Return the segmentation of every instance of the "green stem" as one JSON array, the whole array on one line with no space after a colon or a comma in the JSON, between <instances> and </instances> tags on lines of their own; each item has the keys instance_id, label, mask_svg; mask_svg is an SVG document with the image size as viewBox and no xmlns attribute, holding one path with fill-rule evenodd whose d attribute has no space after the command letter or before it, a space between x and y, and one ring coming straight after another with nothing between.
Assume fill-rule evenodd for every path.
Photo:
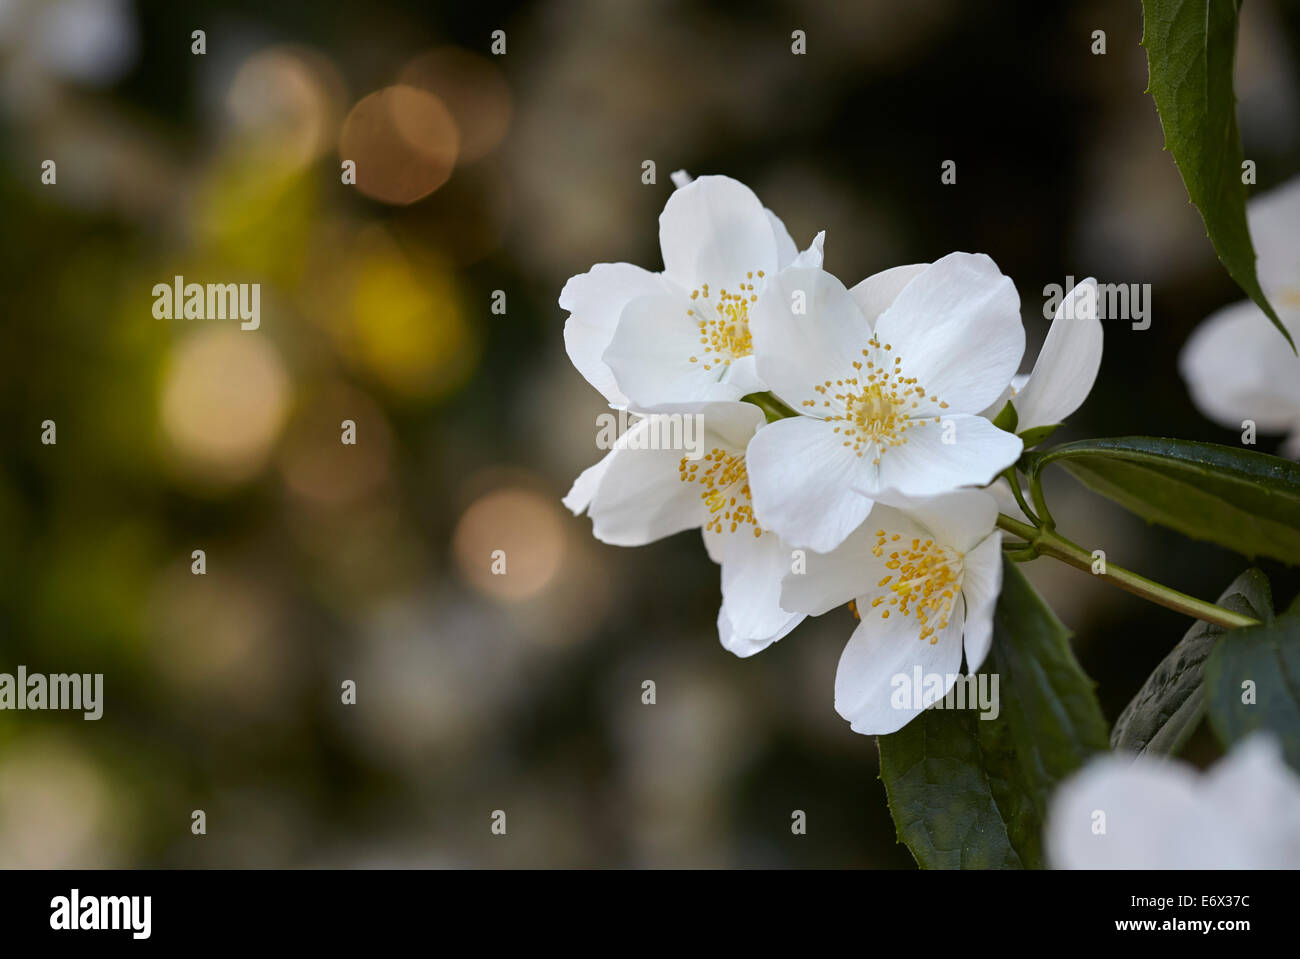
<instances>
[{"instance_id":1,"label":"green stem","mask_svg":"<svg viewBox=\"0 0 1300 959\"><path fill-rule=\"evenodd\" d=\"M1017 474L1013 465L1002 474L1010 486L1014 497L1023 513L1035 523L1039 524L1039 520L1034 512L1028 505L1021 490Z\"/></svg>"},{"instance_id":2,"label":"green stem","mask_svg":"<svg viewBox=\"0 0 1300 959\"><path fill-rule=\"evenodd\" d=\"M1120 588L1160 605L1188 616L1228 628L1256 625L1258 620L1184 594L1106 561L1104 565L1105 572L1100 574ZM1083 571L1093 572L1094 559L1091 553L1048 528L1038 528L1000 513L997 522L998 527L1025 540L1028 550L1035 550L1040 555L1047 555Z\"/></svg>"}]
</instances>

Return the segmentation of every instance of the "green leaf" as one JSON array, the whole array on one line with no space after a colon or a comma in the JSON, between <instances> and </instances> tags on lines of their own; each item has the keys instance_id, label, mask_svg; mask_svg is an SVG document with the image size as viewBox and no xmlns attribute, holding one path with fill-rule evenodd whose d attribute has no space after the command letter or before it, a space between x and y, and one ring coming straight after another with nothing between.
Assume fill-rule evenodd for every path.
<instances>
[{"instance_id":1,"label":"green leaf","mask_svg":"<svg viewBox=\"0 0 1300 959\"><path fill-rule=\"evenodd\" d=\"M1058 463L1088 487L1151 522L1166 526L1195 539L1207 540L1235 550L1248 557L1267 556L1293 564L1300 562L1300 464L1254 451L1190 441L1141 437L1079 441L1024 457L1032 480L1049 464Z\"/></svg>"},{"instance_id":2,"label":"green leaf","mask_svg":"<svg viewBox=\"0 0 1300 959\"><path fill-rule=\"evenodd\" d=\"M977 710L929 709L897 733L879 737L880 771L899 836L923 868L1036 868L1042 865L1041 835L1047 800L1055 785L1094 753L1107 748L1107 728L1089 679L1081 670L1068 644L1069 634L1011 561L1004 560L1004 583L995 613L993 646L981 672L997 679L997 718L981 719Z\"/></svg>"},{"instance_id":3,"label":"green leaf","mask_svg":"<svg viewBox=\"0 0 1300 959\"><path fill-rule=\"evenodd\" d=\"M1256 273L1256 254L1251 241L1246 212L1247 191L1242 180L1243 151L1236 116L1233 74L1240 0L1144 0L1144 32L1142 42L1148 53L1149 91L1155 101L1165 135L1165 148L1171 151L1190 198L1202 215L1208 235L1228 273L1270 319L1295 351L1295 344L1263 292Z\"/></svg>"},{"instance_id":4,"label":"green leaf","mask_svg":"<svg viewBox=\"0 0 1300 959\"><path fill-rule=\"evenodd\" d=\"M1170 755L1179 751L1199 724L1206 710L1206 688L1203 681L1205 663L1226 628L1199 620L1157 667L1117 720L1111 734L1111 745L1116 750ZM1271 592L1267 576L1253 567L1239 575L1217 600L1218 605L1266 622L1273 619Z\"/></svg>"},{"instance_id":5,"label":"green leaf","mask_svg":"<svg viewBox=\"0 0 1300 959\"><path fill-rule=\"evenodd\" d=\"M1267 730L1276 734L1292 767L1300 771L1300 616L1288 612L1270 623L1233 630L1222 638L1209 657L1206 667L1210 722L1221 741L1228 746L1257 730ZM1253 702L1242 702L1248 698L1243 685L1248 682L1253 683Z\"/></svg>"}]
</instances>

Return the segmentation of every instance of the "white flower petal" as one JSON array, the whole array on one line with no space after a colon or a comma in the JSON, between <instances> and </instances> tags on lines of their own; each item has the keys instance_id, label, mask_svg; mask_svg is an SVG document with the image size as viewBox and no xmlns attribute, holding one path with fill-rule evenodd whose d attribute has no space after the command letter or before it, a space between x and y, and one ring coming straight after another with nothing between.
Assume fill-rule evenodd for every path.
<instances>
[{"instance_id":1,"label":"white flower petal","mask_svg":"<svg viewBox=\"0 0 1300 959\"><path fill-rule=\"evenodd\" d=\"M1256 732L1234 744L1230 752L1203 775L1201 786L1205 799L1236 819L1242 825L1240 844L1247 848L1253 868L1282 869L1300 869L1300 776L1285 762L1280 742L1270 733Z\"/></svg>"},{"instance_id":2,"label":"white flower petal","mask_svg":"<svg viewBox=\"0 0 1300 959\"><path fill-rule=\"evenodd\" d=\"M797 255L788 266L792 268L822 268L824 256L823 250L826 232L821 230L814 238L810 246Z\"/></svg>"},{"instance_id":3,"label":"white flower petal","mask_svg":"<svg viewBox=\"0 0 1300 959\"><path fill-rule=\"evenodd\" d=\"M966 553L963 563L963 575L962 592L965 602L964 646L967 672L974 673L982 667L991 647L995 611L1002 584L1002 567L1001 532L996 530L972 550Z\"/></svg>"},{"instance_id":4,"label":"white flower petal","mask_svg":"<svg viewBox=\"0 0 1300 959\"><path fill-rule=\"evenodd\" d=\"M716 541L709 553L722 553L721 585L723 601L719 619L720 639L724 647L742 658L752 655L791 632L804 618L803 613L792 613L782 609L778 601L782 576L791 569L791 550L772 532L756 537L748 528L734 532L706 533L706 538ZM727 625L727 633L722 632L724 620Z\"/></svg>"},{"instance_id":5,"label":"white flower petal","mask_svg":"<svg viewBox=\"0 0 1300 959\"><path fill-rule=\"evenodd\" d=\"M869 325L873 329L879 316L892 305L898 295L912 280L925 271L930 264L925 263L900 266L884 270L866 278L853 287L849 291L865 317Z\"/></svg>"},{"instance_id":6,"label":"white flower petal","mask_svg":"<svg viewBox=\"0 0 1300 959\"><path fill-rule=\"evenodd\" d=\"M1296 376L1296 359L1265 315L1251 301L1242 301L1216 311L1197 328L1180 355L1179 367L1196 405L1206 416L1224 426L1241 430L1243 420L1254 420L1258 429L1268 432L1287 430L1300 423L1300 376ZM1279 309L1293 331L1300 331L1300 314Z\"/></svg>"},{"instance_id":7,"label":"white flower petal","mask_svg":"<svg viewBox=\"0 0 1300 959\"><path fill-rule=\"evenodd\" d=\"M909 697L901 709L893 700L895 677L906 677L910 686L917 666L923 677L936 674L946 677L941 690L922 688L922 710L947 693L960 669L962 654L962 611L959 603L954 609L948 627L938 632L934 643L917 638L918 628L915 618L894 613L887 621L867 609L841 655L835 681L835 707L841 716L850 721L853 731L869 735L883 735L897 731L919 714Z\"/></svg>"},{"instance_id":8,"label":"white flower petal","mask_svg":"<svg viewBox=\"0 0 1300 959\"><path fill-rule=\"evenodd\" d=\"M770 225L776 245L777 253L777 269L782 269L791 264L799 254L798 248L781 219L770 209L764 207L764 212Z\"/></svg>"},{"instance_id":9,"label":"white flower petal","mask_svg":"<svg viewBox=\"0 0 1300 959\"><path fill-rule=\"evenodd\" d=\"M768 388L757 372L756 357L751 354L733 360L722 378L719 389L740 397L759 392L766 392Z\"/></svg>"},{"instance_id":10,"label":"white flower petal","mask_svg":"<svg viewBox=\"0 0 1300 959\"><path fill-rule=\"evenodd\" d=\"M576 515L580 515L590 504L608 467L612 451L583 471L574 482L568 494L562 498L562 504Z\"/></svg>"},{"instance_id":11,"label":"white flower petal","mask_svg":"<svg viewBox=\"0 0 1300 959\"><path fill-rule=\"evenodd\" d=\"M680 469L683 456L696 460L716 448L743 456L747 443L764 421L762 410L749 403L723 402L719 403L667 405L634 423L598 467L604 466L589 508L595 538L613 545L641 545L705 523L710 515L700 484L682 482Z\"/></svg>"},{"instance_id":12,"label":"white flower petal","mask_svg":"<svg viewBox=\"0 0 1300 959\"><path fill-rule=\"evenodd\" d=\"M1009 483L1002 477L1000 477L987 487L987 492L992 495L997 503L998 511L1024 523L1030 523L1029 518L1024 514L1015 498ZM1028 502L1029 496L1022 486L1022 492Z\"/></svg>"},{"instance_id":13,"label":"white flower petal","mask_svg":"<svg viewBox=\"0 0 1300 959\"><path fill-rule=\"evenodd\" d=\"M1103 350L1103 330L1098 310L1096 281L1089 277L1064 297L1026 384L1012 400L1018 415L1017 432L1022 433L1035 427L1061 423L1080 406L1090 393L1099 369Z\"/></svg>"},{"instance_id":14,"label":"white flower petal","mask_svg":"<svg viewBox=\"0 0 1300 959\"><path fill-rule=\"evenodd\" d=\"M988 407L1003 390L1017 370L1024 350L1024 332L1019 311L1019 298L1010 279L1001 274L991 259L981 254L952 253L935 262L908 283L876 322L876 335L882 345L890 344L894 356L901 357L903 375L916 378L932 397L945 402L954 413L977 413Z\"/></svg>"},{"instance_id":15,"label":"white flower petal","mask_svg":"<svg viewBox=\"0 0 1300 959\"><path fill-rule=\"evenodd\" d=\"M939 495L920 497L908 497L889 492L883 493L878 502L894 508L922 526L930 537L943 546L966 552L980 544L995 528L998 510L996 499L986 490L974 489L961 489ZM873 523L884 528L884 522L877 518Z\"/></svg>"},{"instance_id":16,"label":"white flower petal","mask_svg":"<svg viewBox=\"0 0 1300 959\"><path fill-rule=\"evenodd\" d=\"M865 495L876 497L893 491L908 497L935 496L963 486L987 486L998 473L1016 461L1023 449L1023 443L1018 437L994 427L988 419L974 415L951 415L942 419L953 423L951 433L943 422L919 421L906 431L906 443L883 451L875 483L858 484L857 488ZM951 435L954 442L944 443L945 435Z\"/></svg>"},{"instance_id":17,"label":"white flower petal","mask_svg":"<svg viewBox=\"0 0 1300 959\"><path fill-rule=\"evenodd\" d=\"M1190 765L1162 758L1107 755L1093 760L1081 771L1064 782L1051 799L1045 837L1050 864L1057 868L1188 869L1300 869L1300 777L1286 765L1275 737L1257 732L1234 745L1228 755L1200 776ZM1097 813L1105 814L1105 832L1096 829Z\"/></svg>"},{"instance_id":18,"label":"white flower petal","mask_svg":"<svg viewBox=\"0 0 1300 959\"><path fill-rule=\"evenodd\" d=\"M842 446L842 441L829 423L808 417L795 417L777 421L759 430L748 446L747 467L755 512L760 525L781 535L789 544L826 553L838 546L871 513L872 501L853 490L874 480L871 464Z\"/></svg>"},{"instance_id":19,"label":"white flower petal","mask_svg":"<svg viewBox=\"0 0 1300 959\"><path fill-rule=\"evenodd\" d=\"M1094 759L1059 786L1051 800L1045 830L1045 845L1050 866L1060 869L1146 869L1241 868L1247 863L1234 841L1236 831L1228 828L1223 813L1197 795L1199 783L1190 766L1168 761L1107 754ZM1097 827L1104 815L1104 832Z\"/></svg>"},{"instance_id":20,"label":"white flower petal","mask_svg":"<svg viewBox=\"0 0 1300 959\"><path fill-rule=\"evenodd\" d=\"M706 521L708 510L700 495L699 487L680 481L679 466L683 454L681 450L615 449L607 457L608 464L588 511L593 521L593 534L598 540L612 545L627 546L643 545L684 530L699 526Z\"/></svg>"},{"instance_id":21,"label":"white flower petal","mask_svg":"<svg viewBox=\"0 0 1300 959\"><path fill-rule=\"evenodd\" d=\"M559 306L571 313L564 327L564 339L567 353L576 368L613 406L625 406L627 401L603 358L625 306L638 297L668 292L672 287L660 276L627 263L595 264L589 272L569 278L559 297Z\"/></svg>"},{"instance_id":22,"label":"white flower petal","mask_svg":"<svg viewBox=\"0 0 1300 959\"><path fill-rule=\"evenodd\" d=\"M1271 301L1285 297L1289 291L1293 295L1300 292L1300 231L1296 228L1300 220L1300 176L1276 188L1256 196L1249 201L1247 212L1251 237L1258 257L1256 267L1261 286L1270 297ZM1265 326L1271 328L1271 323L1264 317ZM1278 335L1275 329L1270 329L1274 336ZM1275 309L1280 305L1273 301Z\"/></svg>"},{"instance_id":23,"label":"white flower petal","mask_svg":"<svg viewBox=\"0 0 1300 959\"><path fill-rule=\"evenodd\" d=\"M856 303L838 279L823 270L791 268L770 279L749 320L759 375L772 391L798 412L819 415L825 409L823 396L814 389L829 380L855 375L853 362L860 360L872 332Z\"/></svg>"},{"instance_id":24,"label":"white flower petal","mask_svg":"<svg viewBox=\"0 0 1300 959\"><path fill-rule=\"evenodd\" d=\"M749 188L735 180L724 176L702 176L671 194L660 217L660 242L667 275L688 291L709 282L717 289L739 281L750 271L772 274L778 269L778 242L764 207Z\"/></svg>"},{"instance_id":25,"label":"white flower petal","mask_svg":"<svg viewBox=\"0 0 1300 959\"><path fill-rule=\"evenodd\" d=\"M636 407L644 409L677 402L740 399L747 383L731 384L724 375L725 369L720 363L708 361L702 351L697 322L687 311L692 308L686 297L660 295L639 298L629 303L603 357L624 393Z\"/></svg>"},{"instance_id":26,"label":"white flower petal","mask_svg":"<svg viewBox=\"0 0 1300 959\"><path fill-rule=\"evenodd\" d=\"M873 510L869 522L861 525L837 548L827 553L807 551L804 558L804 573L787 572L781 583L780 604L783 608L813 615L821 615L876 588L881 578L887 574L887 557L874 555L873 551L877 545L876 529L885 529L909 539L927 535L926 531L904 514L887 506L877 504Z\"/></svg>"}]
</instances>

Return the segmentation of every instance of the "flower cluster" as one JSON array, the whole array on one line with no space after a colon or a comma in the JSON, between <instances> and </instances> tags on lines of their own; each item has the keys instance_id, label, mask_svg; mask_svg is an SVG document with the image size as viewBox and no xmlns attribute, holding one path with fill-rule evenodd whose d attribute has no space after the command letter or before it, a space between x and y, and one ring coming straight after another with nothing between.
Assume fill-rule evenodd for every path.
<instances>
[{"instance_id":1,"label":"flower cluster","mask_svg":"<svg viewBox=\"0 0 1300 959\"><path fill-rule=\"evenodd\" d=\"M732 653L748 657L790 633L805 618L851 602L860 620L839 662L835 707L862 734L898 730L918 712L916 700L900 704L890 695L892 678L920 670L947 678L927 688L920 709L945 696L962 666L977 671L989 652L1002 566L997 501L985 488L1018 460L1027 437L1039 437L1083 402L1096 375L1102 349L1094 282L1088 279L1065 298L1028 382L1016 377L1026 342L1017 291L987 255L962 253L878 272L850 288L822 268L823 233L801 253L780 220L742 183L714 175L685 183L669 199L659 219L664 272L604 263L568 281L558 302L567 312L565 347L577 370L615 407L641 417L607 455L579 477L564 502L575 513L588 512L597 539L615 545L641 545L683 530L700 528L708 554L721 568L720 641ZM643 441L659 421L682 416L699 417L704 441L691 451Z\"/></svg>"}]
</instances>

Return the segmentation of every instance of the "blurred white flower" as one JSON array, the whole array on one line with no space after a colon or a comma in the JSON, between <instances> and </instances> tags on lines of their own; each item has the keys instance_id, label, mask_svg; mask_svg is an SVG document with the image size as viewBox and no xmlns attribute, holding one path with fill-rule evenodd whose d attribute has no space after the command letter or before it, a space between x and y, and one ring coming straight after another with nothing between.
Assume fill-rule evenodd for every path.
<instances>
[{"instance_id":1,"label":"blurred white flower","mask_svg":"<svg viewBox=\"0 0 1300 959\"><path fill-rule=\"evenodd\" d=\"M1049 865L1064 869L1259 869L1300 868L1300 777L1285 763L1277 740L1258 732L1234 745L1230 753L1202 775L1185 762L1110 754L1100 756L1064 782L1051 799L1045 835Z\"/></svg>"},{"instance_id":2,"label":"blurred white flower","mask_svg":"<svg viewBox=\"0 0 1300 959\"><path fill-rule=\"evenodd\" d=\"M49 74L60 79L95 85L105 85L118 79L133 63L140 42L131 0L0 0L0 47L9 49L11 55L22 61L21 73Z\"/></svg>"},{"instance_id":3,"label":"blurred white flower","mask_svg":"<svg viewBox=\"0 0 1300 959\"><path fill-rule=\"evenodd\" d=\"M660 217L660 243L666 270L657 274L626 263L601 264L567 281L558 303L571 313L564 330L566 349L575 366L614 406L647 409L666 403L736 399L765 388L755 374L749 318L774 273L793 264L821 266L823 233L801 255L781 221L743 184L725 176L705 176L684 184L670 196Z\"/></svg>"},{"instance_id":4,"label":"blurred white flower","mask_svg":"<svg viewBox=\"0 0 1300 959\"><path fill-rule=\"evenodd\" d=\"M1290 433L1281 454L1300 459L1300 362L1265 315L1252 301L1244 300L1217 310L1192 335L1181 354L1180 369L1195 403L1205 416L1228 428L1241 430L1245 420L1253 421L1258 431ZM1289 333L1300 343L1300 177L1252 199L1248 207L1249 227L1258 256L1257 271L1261 286Z\"/></svg>"},{"instance_id":5,"label":"blurred white flower","mask_svg":"<svg viewBox=\"0 0 1300 959\"><path fill-rule=\"evenodd\" d=\"M791 550L776 534L762 530L754 517L745 460L745 446L764 421L763 411L748 402L721 402L692 406L666 407L633 425L600 463L583 474L564 502L577 514L586 506L596 538L611 545L639 546L688 529L701 527L709 557L721 565L722 602L717 621L722 646L740 656L752 655L789 633L804 617L784 611L778 603L782 576L791 569ZM703 422L703 456L692 461L680 448L648 448L643 440L668 418L699 413Z\"/></svg>"},{"instance_id":6,"label":"blurred white flower","mask_svg":"<svg viewBox=\"0 0 1300 959\"><path fill-rule=\"evenodd\" d=\"M794 545L825 552L835 548L869 516L875 499L889 490L907 497L938 495L966 485L986 485L1021 454L1023 442L979 415L1008 387L1025 347L1016 288L986 255L953 253L929 265L899 267L866 279L850 292L833 276L819 269L795 268L780 273L751 321L759 378L799 415L773 423L753 438L748 453L754 501L761 522Z\"/></svg>"},{"instance_id":7,"label":"blurred white flower","mask_svg":"<svg viewBox=\"0 0 1300 959\"><path fill-rule=\"evenodd\" d=\"M994 527L998 508L992 496L979 490L963 490L925 500L895 501L904 509L879 503L868 521L829 554L808 553L805 572L785 575L779 603L787 609L818 616L852 599L861 620L841 655L835 683L835 707L856 732L876 736L897 731L946 694L954 684L965 654L967 673L980 668L991 647L993 615L1002 580L1001 532ZM895 677L911 677L918 667L924 676L944 676L944 686L926 686L919 710L910 697L895 697Z\"/></svg>"}]
</instances>

